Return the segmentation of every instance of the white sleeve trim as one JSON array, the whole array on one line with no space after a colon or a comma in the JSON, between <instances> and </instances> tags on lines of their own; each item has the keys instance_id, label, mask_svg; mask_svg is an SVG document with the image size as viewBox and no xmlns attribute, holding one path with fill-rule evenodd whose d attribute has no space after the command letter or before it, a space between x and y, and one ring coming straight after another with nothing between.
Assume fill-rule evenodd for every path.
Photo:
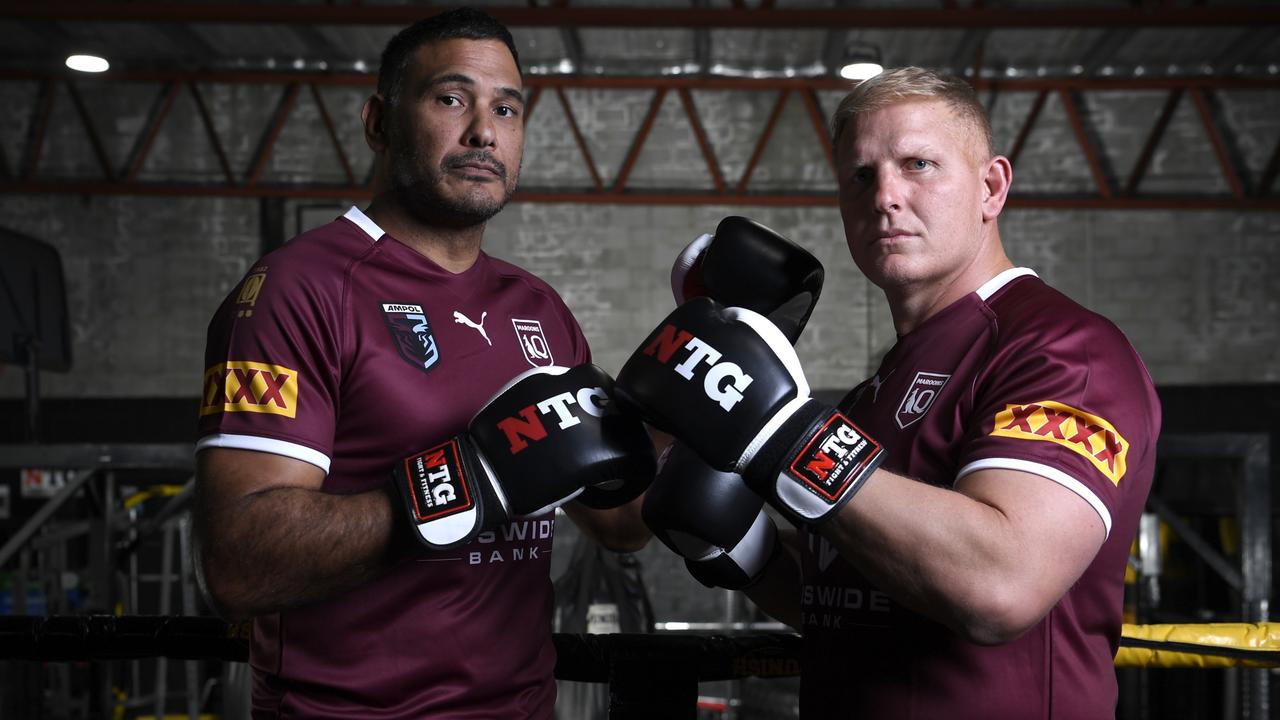
<instances>
[{"instance_id":1,"label":"white sleeve trim","mask_svg":"<svg viewBox=\"0 0 1280 720\"><path fill-rule=\"evenodd\" d=\"M328 474L330 467L330 458L324 454L311 448L298 444L266 437L232 434L214 434L202 438L197 442L195 450L197 453L206 448L217 447L258 451L294 458L315 465Z\"/></svg>"},{"instance_id":2,"label":"white sleeve trim","mask_svg":"<svg viewBox=\"0 0 1280 720\"><path fill-rule=\"evenodd\" d=\"M344 217L356 224L370 236L375 243L386 233L377 224L366 215L357 206L352 206L344 215Z\"/></svg>"},{"instance_id":3,"label":"white sleeve trim","mask_svg":"<svg viewBox=\"0 0 1280 720\"><path fill-rule=\"evenodd\" d=\"M1104 524L1107 538L1110 533L1112 522L1109 511L1096 494L1079 480L1056 468L1043 464L1024 460L1008 458L985 458L968 463L957 474L957 480L976 471L988 469L1011 469L1041 476L1060 484L1078 495L1092 506L1101 518Z\"/></svg>"},{"instance_id":4,"label":"white sleeve trim","mask_svg":"<svg viewBox=\"0 0 1280 720\"><path fill-rule=\"evenodd\" d=\"M1025 275L1038 276L1032 269L1023 267L1016 267L1005 270L979 287L976 291L981 300L986 301L997 291L1014 279Z\"/></svg>"}]
</instances>

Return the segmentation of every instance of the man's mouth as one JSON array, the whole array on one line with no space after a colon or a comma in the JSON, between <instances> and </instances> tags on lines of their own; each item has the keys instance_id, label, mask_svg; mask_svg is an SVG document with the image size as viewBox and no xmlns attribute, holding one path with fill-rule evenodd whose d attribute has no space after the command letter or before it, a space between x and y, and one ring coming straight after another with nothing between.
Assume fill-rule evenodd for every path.
<instances>
[{"instance_id":1,"label":"man's mouth","mask_svg":"<svg viewBox=\"0 0 1280 720\"><path fill-rule=\"evenodd\" d=\"M490 175L499 179L505 179L506 175L505 168L502 163L486 158L477 158L465 157L449 159L446 163L446 168L450 170L459 170L469 175Z\"/></svg>"},{"instance_id":2,"label":"man's mouth","mask_svg":"<svg viewBox=\"0 0 1280 720\"><path fill-rule=\"evenodd\" d=\"M891 240L903 237L909 237L915 235L903 229L893 228L885 230L878 231L876 238L879 240Z\"/></svg>"}]
</instances>

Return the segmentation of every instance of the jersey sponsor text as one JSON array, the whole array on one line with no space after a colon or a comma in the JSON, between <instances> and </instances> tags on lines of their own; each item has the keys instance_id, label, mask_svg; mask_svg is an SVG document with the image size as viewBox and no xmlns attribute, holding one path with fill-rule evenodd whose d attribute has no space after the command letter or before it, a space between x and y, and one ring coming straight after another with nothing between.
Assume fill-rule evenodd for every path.
<instances>
[{"instance_id":1,"label":"jersey sponsor text","mask_svg":"<svg viewBox=\"0 0 1280 720\"><path fill-rule=\"evenodd\" d=\"M1129 444L1109 422L1102 418L1055 401L1041 401L1022 405L1007 404L1005 409L996 414L992 435L1005 437L1052 442L1067 448L1087 459L1114 485L1118 485L1126 470L1126 458Z\"/></svg>"},{"instance_id":2,"label":"jersey sponsor text","mask_svg":"<svg viewBox=\"0 0 1280 720\"><path fill-rule=\"evenodd\" d=\"M494 530L482 532L476 538L477 543L494 547L468 551L467 564L476 565L533 560L539 559L542 552L550 553L550 547L536 543L552 539L554 531L554 520L517 520Z\"/></svg>"},{"instance_id":3,"label":"jersey sponsor text","mask_svg":"<svg viewBox=\"0 0 1280 720\"><path fill-rule=\"evenodd\" d=\"M292 418L296 416L299 387L298 371L279 365L247 361L229 361L212 366L205 371L203 396L200 411L201 416L224 412L248 412L272 414Z\"/></svg>"}]
</instances>

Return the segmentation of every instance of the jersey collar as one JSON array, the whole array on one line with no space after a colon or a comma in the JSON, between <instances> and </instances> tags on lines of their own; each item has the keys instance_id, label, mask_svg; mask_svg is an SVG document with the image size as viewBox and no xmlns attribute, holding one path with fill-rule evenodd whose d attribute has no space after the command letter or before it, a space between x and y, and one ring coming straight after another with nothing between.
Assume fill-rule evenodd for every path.
<instances>
[{"instance_id":1,"label":"jersey collar","mask_svg":"<svg viewBox=\"0 0 1280 720\"><path fill-rule=\"evenodd\" d=\"M1003 271L977 289L976 292L980 299L985 302L1000 289L1016 278L1026 275L1038 277L1038 274L1029 268L1021 267L1015 267Z\"/></svg>"},{"instance_id":2,"label":"jersey collar","mask_svg":"<svg viewBox=\"0 0 1280 720\"><path fill-rule=\"evenodd\" d=\"M378 225L357 207L352 206L343 216L358 226L376 243L386 234Z\"/></svg>"}]
</instances>

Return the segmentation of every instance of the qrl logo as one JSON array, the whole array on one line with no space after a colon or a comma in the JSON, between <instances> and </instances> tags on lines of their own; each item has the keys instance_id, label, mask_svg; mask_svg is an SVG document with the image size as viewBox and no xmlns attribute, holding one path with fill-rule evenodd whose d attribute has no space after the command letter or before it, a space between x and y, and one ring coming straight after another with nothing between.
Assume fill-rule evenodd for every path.
<instances>
[{"instance_id":1,"label":"qrl logo","mask_svg":"<svg viewBox=\"0 0 1280 720\"><path fill-rule=\"evenodd\" d=\"M703 379L703 392L711 399L716 402L726 411L730 411L743 397L743 393L754 379L738 365L730 361L721 361L722 353L688 331L677 328L667 323L644 349L644 354L655 358L663 364L669 363L677 350L683 348L690 351L690 355L672 369L687 380L694 380L694 372L700 364L705 363L710 367Z\"/></svg>"},{"instance_id":2,"label":"qrl logo","mask_svg":"<svg viewBox=\"0 0 1280 720\"><path fill-rule=\"evenodd\" d=\"M536 442L547 438L548 432L542 420L543 415L554 414L559 429L563 430L577 425L582 421L569 407L575 404L589 415L599 418L603 415L609 402L608 396L602 387L585 387L573 393L565 392L523 408L514 416L498 421L496 425L504 434L510 445L510 452L514 455L526 449L531 441Z\"/></svg>"},{"instance_id":3,"label":"qrl logo","mask_svg":"<svg viewBox=\"0 0 1280 720\"><path fill-rule=\"evenodd\" d=\"M904 429L922 418L929 409L950 378L950 374L941 374L921 371L916 373L912 383L900 404L896 416L896 420L900 428Z\"/></svg>"},{"instance_id":4,"label":"qrl logo","mask_svg":"<svg viewBox=\"0 0 1280 720\"><path fill-rule=\"evenodd\" d=\"M554 359L540 321L516 318L511 319L522 351L529 364L534 367L546 367L554 364Z\"/></svg>"},{"instance_id":5,"label":"qrl logo","mask_svg":"<svg viewBox=\"0 0 1280 720\"><path fill-rule=\"evenodd\" d=\"M457 441L450 441L404 460L405 471L414 505L414 515L420 523L470 509L474 504L469 492L459 457Z\"/></svg>"},{"instance_id":6,"label":"qrl logo","mask_svg":"<svg viewBox=\"0 0 1280 720\"><path fill-rule=\"evenodd\" d=\"M830 418L802 451L796 457L790 466L790 473L810 490L829 502L834 502L842 496L852 482L861 477L863 471L880 450L879 444L862 434L847 418L837 412Z\"/></svg>"}]
</instances>

